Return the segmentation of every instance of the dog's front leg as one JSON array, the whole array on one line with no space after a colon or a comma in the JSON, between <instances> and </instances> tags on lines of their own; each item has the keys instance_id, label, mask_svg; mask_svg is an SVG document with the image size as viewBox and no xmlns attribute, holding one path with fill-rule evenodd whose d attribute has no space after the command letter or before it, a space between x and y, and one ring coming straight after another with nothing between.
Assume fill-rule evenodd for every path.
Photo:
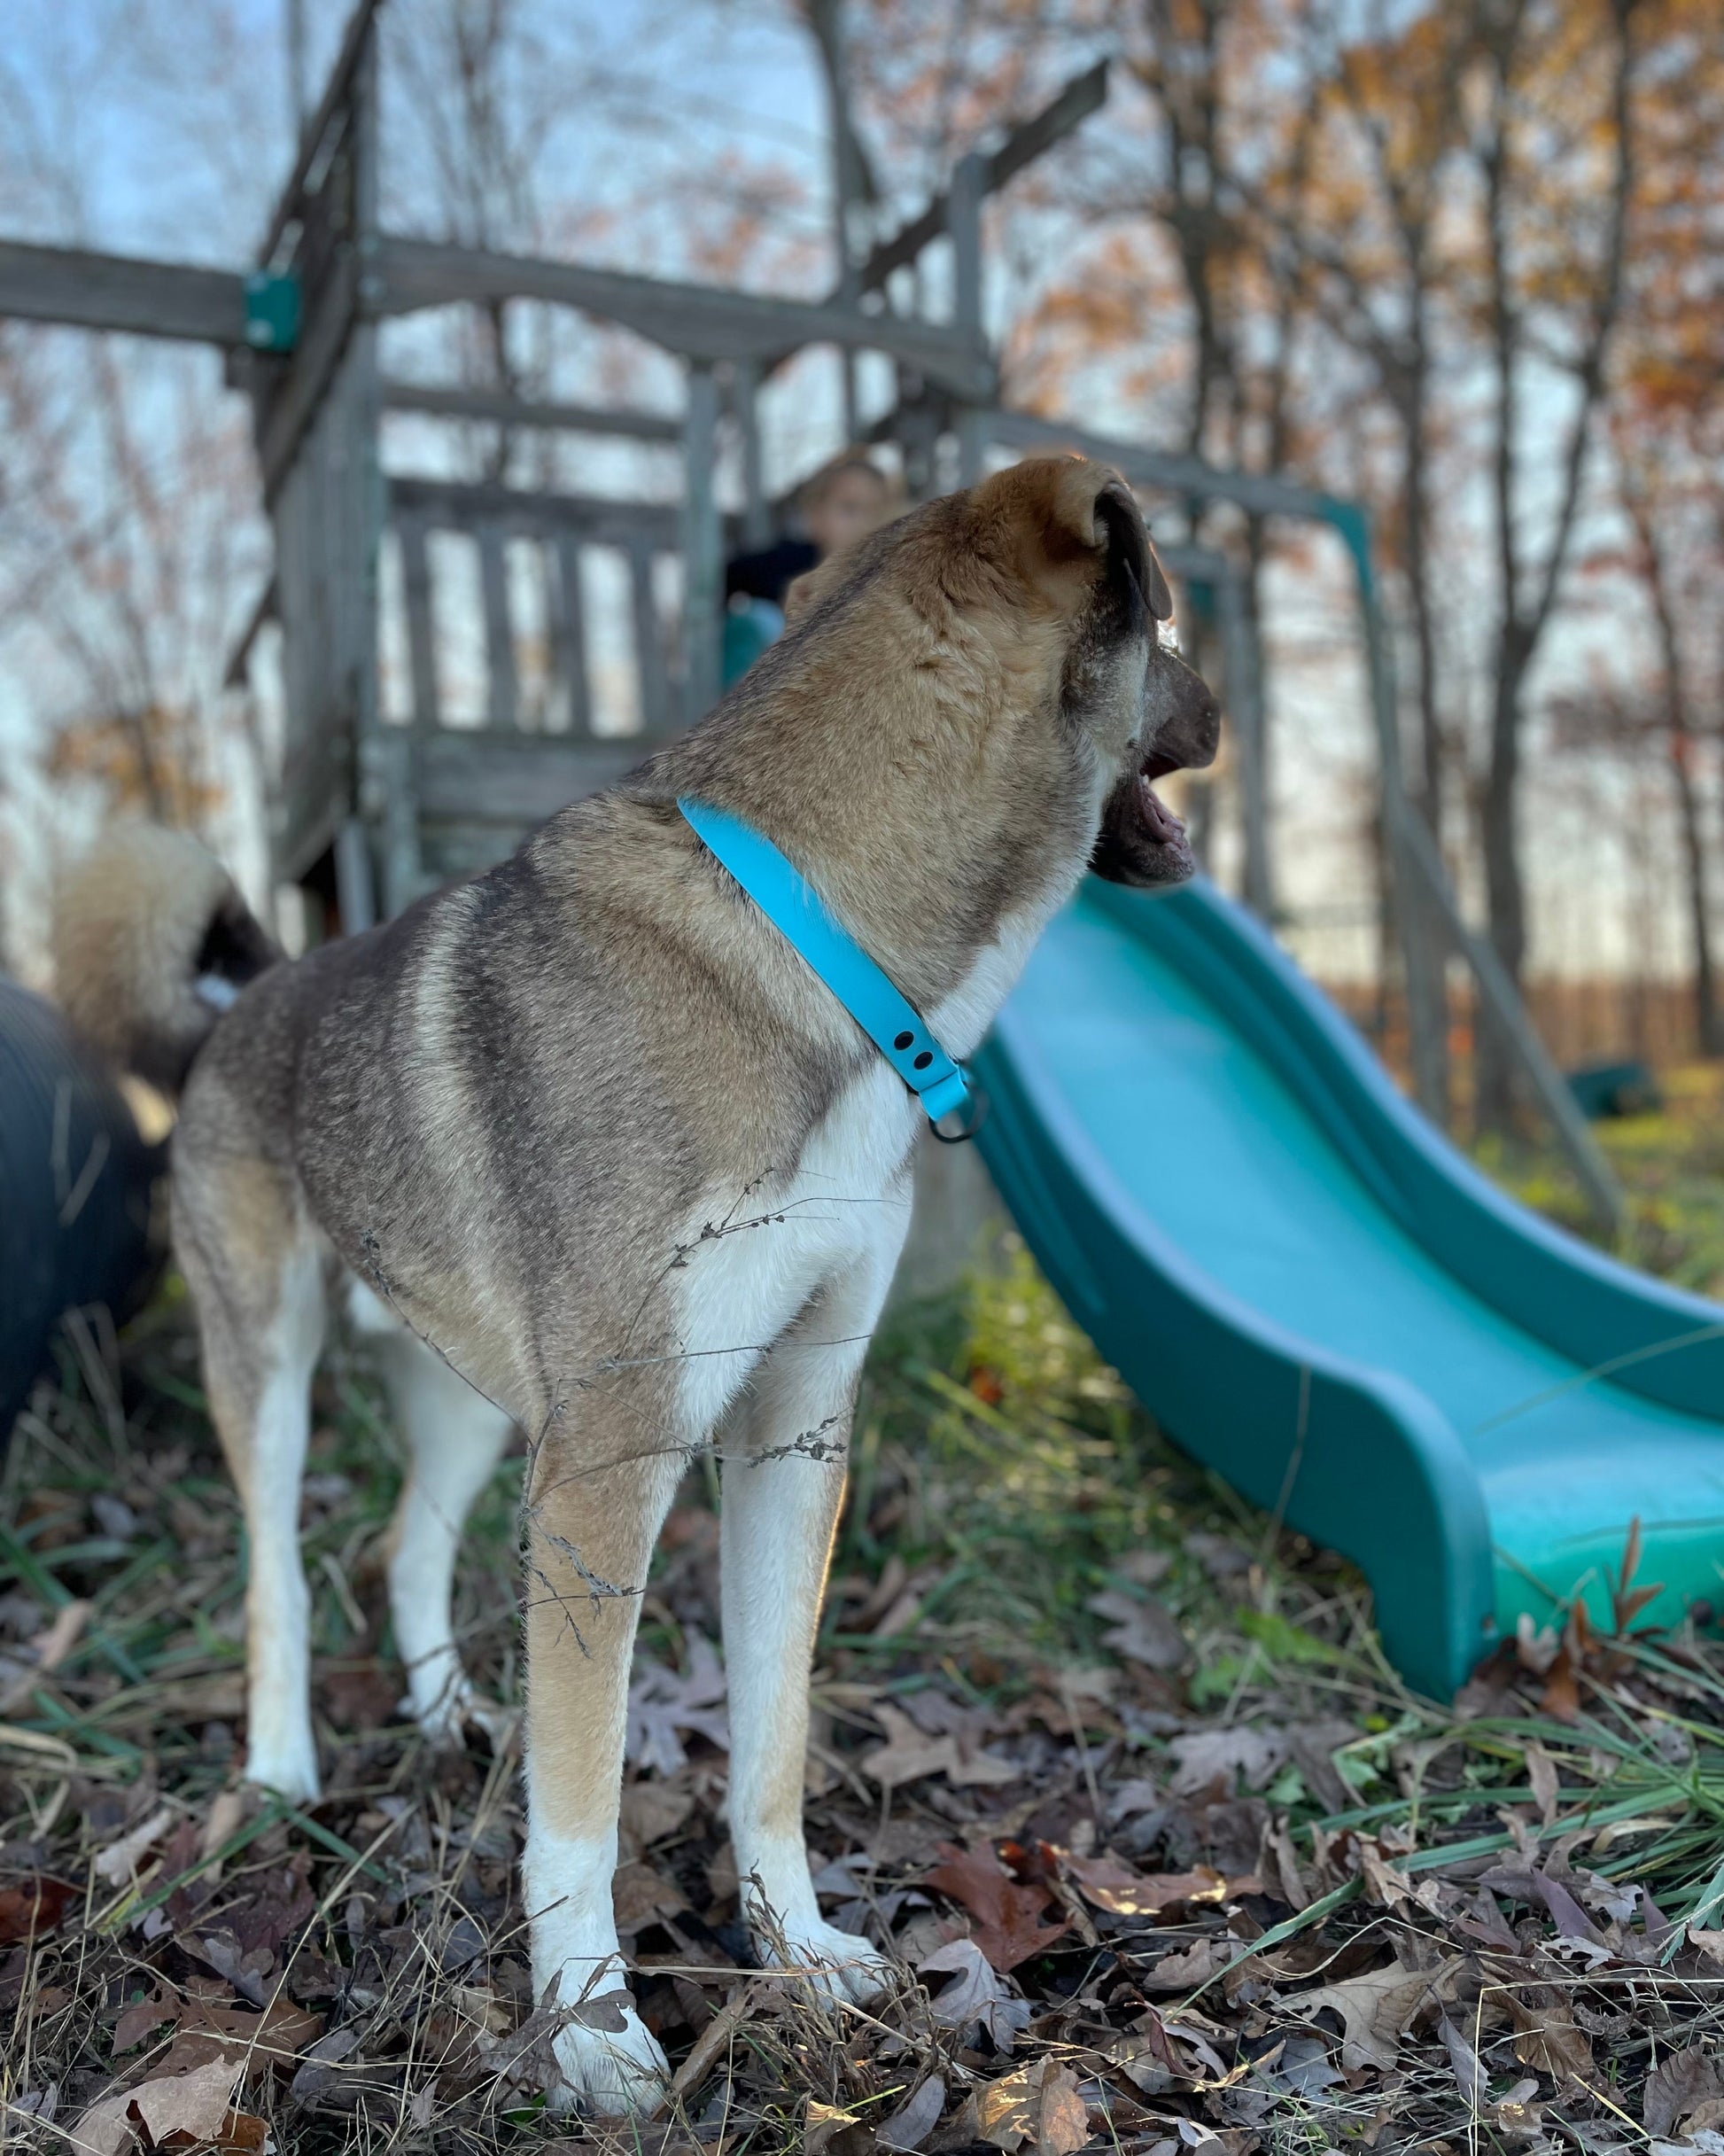
<instances>
[{"instance_id":1,"label":"dog's front leg","mask_svg":"<svg viewBox=\"0 0 1724 2156\"><path fill-rule=\"evenodd\" d=\"M639 2019L626 1991L612 1900L630 1661L650 1553L685 1459L647 1435L648 1426L614 1403L608 1430L594 1433L590 1394L578 1430L555 1424L538 1449L530 1483L525 1528L528 1665L527 1755L529 1832L523 1870L538 2001L579 2015L555 2036L555 2053L567 2087L551 2093L553 2109L568 2110L577 2102L604 2115L650 2111L664 2095L668 2068L661 2047Z\"/></svg>"},{"instance_id":2,"label":"dog's front leg","mask_svg":"<svg viewBox=\"0 0 1724 2156\"><path fill-rule=\"evenodd\" d=\"M786 1949L794 1962L818 1970L827 1988L861 2000L881 1990L888 1965L867 1942L824 1921L812 1885L804 1835L803 1808L811 1668L832 1539L843 1488L850 1418L860 1366L890 1272L889 1257L883 1267L866 1265L815 1303L769 1356L724 1438L721 1538L723 1617L731 1722L729 1817L744 1903L765 1958L772 1962Z\"/></svg>"}]
</instances>

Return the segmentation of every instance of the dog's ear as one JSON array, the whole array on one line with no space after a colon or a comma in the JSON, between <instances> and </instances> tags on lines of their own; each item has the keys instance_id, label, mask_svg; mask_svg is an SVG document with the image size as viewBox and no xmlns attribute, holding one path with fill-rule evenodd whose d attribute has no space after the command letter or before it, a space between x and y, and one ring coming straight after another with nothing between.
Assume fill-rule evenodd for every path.
<instances>
[{"instance_id":1,"label":"dog's ear","mask_svg":"<svg viewBox=\"0 0 1724 2156\"><path fill-rule=\"evenodd\" d=\"M1134 497L1119 472L1083 457L1069 456L1029 458L993 476L975 490L975 509L984 525L998 525L1027 578L1062 601L1092 584L1096 567L1116 553L1134 575L1149 611L1158 620L1171 617L1172 599Z\"/></svg>"},{"instance_id":2,"label":"dog's ear","mask_svg":"<svg viewBox=\"0 0 1724 2156\"><path fill-rule=\"evenodd\" d=\"M831 557L793 580L787 588L782 606L787 627L793 627L841 584L849 552L848 549Z\"/></svg>"}]
</instances>

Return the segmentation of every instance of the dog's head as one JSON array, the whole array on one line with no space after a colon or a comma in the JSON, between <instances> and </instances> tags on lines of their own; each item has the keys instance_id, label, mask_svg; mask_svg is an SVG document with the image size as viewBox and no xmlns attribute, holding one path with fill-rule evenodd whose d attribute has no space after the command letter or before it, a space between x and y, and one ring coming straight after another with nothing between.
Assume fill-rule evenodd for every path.
<instances>
[{"instance_id":1,"label":"dog's head","mask_svg":"<svg viewBox=\"0 0 1724 2156\"><path fill-rule=\"evenodd\" d=\"M1134 497L1116 471L1077 456L1027 459L968 490L928 504L798 580L786 607L793 627L844 608L883 581L933 632L924 667L968 644L985 656L1004 689L990 697L994 728L1012 734L1010 751L1024 770L1046 769L1054 746L1083 745L1099 801L1090 866L1108 880L1140 886L1182 882L1195 865L1183 824L1155 795L1155 782L1174 770L1209 765L1218 746L1219 717L1204 681L1161 641L1160 626L1172 619L1172 599Z\"/></svg>"}]
</instances>

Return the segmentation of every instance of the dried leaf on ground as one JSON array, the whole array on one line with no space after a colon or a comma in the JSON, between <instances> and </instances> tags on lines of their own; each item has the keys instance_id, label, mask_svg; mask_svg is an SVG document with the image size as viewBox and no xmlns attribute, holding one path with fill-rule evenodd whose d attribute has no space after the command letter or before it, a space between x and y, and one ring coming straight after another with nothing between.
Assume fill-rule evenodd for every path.
<instances>
[{"instance_id":1,"label":"dried leaf on ground","mask_svg":"<svg viewBox=\"0 0 1724 2156\"><path fill-rule=\"evenodd\" d=\"M1361 1973L1285 2000L1283 2008L1308 2020L1320 2010L1332 2010L1343 2021L1342 2064L1349 2072L1367 2066L1386 2069L1394 2065L1402 2035L1423 2008L1436 2002L1439 1980L1456 1964L1449 1963L1441 1971L1412 1971L1396 1965Z\"/></svg>"},{"instance_id":2,"label":"dried leaf on ground","mask_svg":"<svg viewBox=\"0 0 1724 2156\"><path fill-rule=\"evenodd\" d=\"M1091 1612L1111 1621L1111 1629L1103 1634L1103 1644L1122 1657L1157 1670L1169 1671L1181 1668L1190 1658L1190 1646L1175 1621L1159 1602L1134 1596L1120 1589L1108 1589L1091 1597L1087 1606Z\"/></svg>"},{"instance_id":3,"label":"dried leaf on ground","mask_svg":"<svg viewBox=\"0 0 1724 2156\"><path fill-rule=\"evenodd\" d=\"M229 2113L231 2097L244 2070L244 2058L237 2055L219 2058L189 2074L153 2076L135 2087L100 2100L85 2112L72 2130L69 2144L85 2156L120 2156L134 2145L133 2113L143 2123L151 2146L159 2146L174 2135L185 2135L192 2146L219 2141Z\"/></svg>"},{"instance_id":4,"label":"dried leaf on ground","mask_svg":"<svg viewBox=\"0 0 1724 2156\"><path fill-rule=\"evenodd\" d=\"M35 1877L20 1885L0 1887L0 1945L18 1942L49 1933L58 1926L78 1890L67 1882L47 1877Z\"/></svg>"},{"instance_id":5,"label":"dried leaf on ground","mask_svg":"<svg viewBox=\"0 0 1724 2156\"><path fill-rule=\"evenodd\" d=\"M931 1737L899 1709L882 1703L873 1711L887 1734L887 1743L862 1755L859 1763L863 1771L883 1787L889 1789L941 1774L954 1786L997 1786L1020 1779L1021 1770L1010 1763L975 1747L962 1737L950 1733Z\"/></svg>"},{"instance_id":6,"label":"dried leaf on ground","mask_svg":"<svg viewBox=\"0 0 1724 2156\"><path fill-rule=\"evenodd\" d=\"M1578 2025L1567 1999L1548 1988L1534 1986L1503 1994L1518 2032L1513 2044L1516 2059L1533 2072L1563 2082L1592 2082L1596 2071L1590 2043Z\"/></svg>"},{"instance_id":7,"label":"dried leaf on ground","mask_svg":"<svg viewBox=\"0 0 1724 2156\"><path fill-rule=\"evenodd\" d=\"M714 1646L703 1635L691 1629L685 1635L687 1668L681 1674L664 1665L648 1663L641 1669L630 1689L626 1729L626 1756L641 1770L670 1778L689 1763L682 1736L698 1734L719 1748L728 1750L728 1724L723 1703L726 1694L726 1675Z\"/></svg>"},{"instance_id":8,"label":"dried leaf on ground","mask_svg":"<svg viewBox=\"0 0 1724 2156\"><path fill-rule=\"evenodd\" d=\"M975 1920L974 1940L995 1971L1008 1972L1062 1938L1072 1928L1068 1917L1046 1926L1039 1919L1055 1899L1045 1885L1019 1883L1003 1868L989 1847L964 1852L951 1845L943 1845L943 1863L927 1874L922 1884L934 1887L967 1910Z\"/></svg>"},{"instance_id":9,"label":"dried leaf on ground","mask_svg":"<svg viewBox=\"0 0 1724 2156\"><path fill-rule=\"evenodd\" d=\"M98 1878L111 1887L120 1887L134 1879L140 1861L150 1852L173 1825L175 1815L172 1808L165 1804L153 1810L142 1823L99 1851L92 1866Z\"/></svg>"},{"instance_id":10,"label":"dried leaf on ground","mask_svg":"<svg viewBox=\"0 0 1724 2156\"><path fill-rule=\"evenodd\" d=\"M1642 2100L1642 2122L1650 2136L1667 2136L1705 2105L1724 2100L1724 2068L1716 2056L1695 2047L1667 2055L1648 2077Z\"/></svg>"},{"instance_id":11,"label":"dried leaf on ground","mask_svg":"<svg viewBox=\"0 0 1724 2156\"><path fill-rule=\"evenodd\" d=\"M1182 1873L1143 1873L1110 1855L1091 1859L1067 1856L1064 1867L1077 1882L1085 1899L1106 1912L1124 1916L1158 1916L1179 1905L1217 1905L1243 1893L1261 1893L1262 1881L1252 1876L1230 1880L1224 1874L1204 1865Z\"/></svg>"},{"instance_id":12,"label":"dried leaf on ground","mask_svg":"<svg viewBox=\"0 0 1724 2156\"><path fill-rule=\"evenodd\" d=\"M954 1978L932 1997L931 2011L935 2023L957 2031L982 2031L1002 2054L1011 2054L1015 2036L1028 2027L1032 2013L1028 2003L1012 1993L972 1938L960 1938L941 1947L917 1964L923 1975L950 1974Z\"/></svg>"},{"instance_id":13,"label":"dried leaf on ground","mask_svg":"<svg viewBox=\"0 0 1724 2156\"><path fill-rule=\"evenodd\" d=\"M1220 1779L1231 1787L1235 1775L1241 1776L1248 1787L1261 1788L1288 1754L1285 1732L1271 1729L1239 1726L1200 1730L1174 1738L1169 1749L1176 1765L1170 1786L1175 1795L1194 1795Z\"/></svg>"},{"instance_id":14,"label":"dried leaf on ground","mask_svg":"<svg viewBox=\"0 0 1724 2156\"><path fill-rule=\"evenodd\" d=\"M945 2102L945 2082L940 2075L928 2075L918 2085L903 2106L874 2129L879 2145L889 2150L909 2152L919 2151L939 2121Z\"/></svg>"},{"instance_id":15,"label":"dried leaf on ground","mask_svg":"<svg viewBox=\"0 0 1724 2156\"><path fill-rule=\"evenodd\" d=\"M1036 2156L1070 2156L1089 2139L1088 2115L1075 2074L1052 2059L1038 2059L976 2092L977 2127L981 2139L1006 2152L1033 2151Z\"/></svg>"}]
</instances>

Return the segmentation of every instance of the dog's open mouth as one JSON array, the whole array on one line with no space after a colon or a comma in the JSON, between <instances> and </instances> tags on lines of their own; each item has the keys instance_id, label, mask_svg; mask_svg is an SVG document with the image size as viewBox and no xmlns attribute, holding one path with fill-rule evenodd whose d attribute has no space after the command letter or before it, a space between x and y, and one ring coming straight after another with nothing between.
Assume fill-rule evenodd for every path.
<instances>
[{"instance_id":1,"label":"dog's open mouth","mask_svg":"<svg viewBox=\"0 0 1724 2156\"><path fill-rule=\"evenodd\" d=\"M1184 821L1165 803L1156 790L1159 782L1177 771L1209 762L1214 752L1212 731L1207 739L1203 729L1194 729L1189 755L1178 753L1181 743L1169 744L1164 733L1137 770L1119 782L1107 800L1091 865L1094 872L1111 881L1139 887L1184 882L1194 873L1195 860Z\"/></svg>"},{"instance_id":2,"label":"dog's open mouth","mask_svg":"<svg viewBox=\"0 0 1724 2156\"><path fill-rule=\"evenodd\" d=\"M1146 836L1153 844L1184 847L1189 853L1189 844L1184 821L1164 804L1155 790L1155 783L1183 767L1172 759L1157 753L1148 759L1137 776L1138 810Z\"/></svg>"}]
</instances>

